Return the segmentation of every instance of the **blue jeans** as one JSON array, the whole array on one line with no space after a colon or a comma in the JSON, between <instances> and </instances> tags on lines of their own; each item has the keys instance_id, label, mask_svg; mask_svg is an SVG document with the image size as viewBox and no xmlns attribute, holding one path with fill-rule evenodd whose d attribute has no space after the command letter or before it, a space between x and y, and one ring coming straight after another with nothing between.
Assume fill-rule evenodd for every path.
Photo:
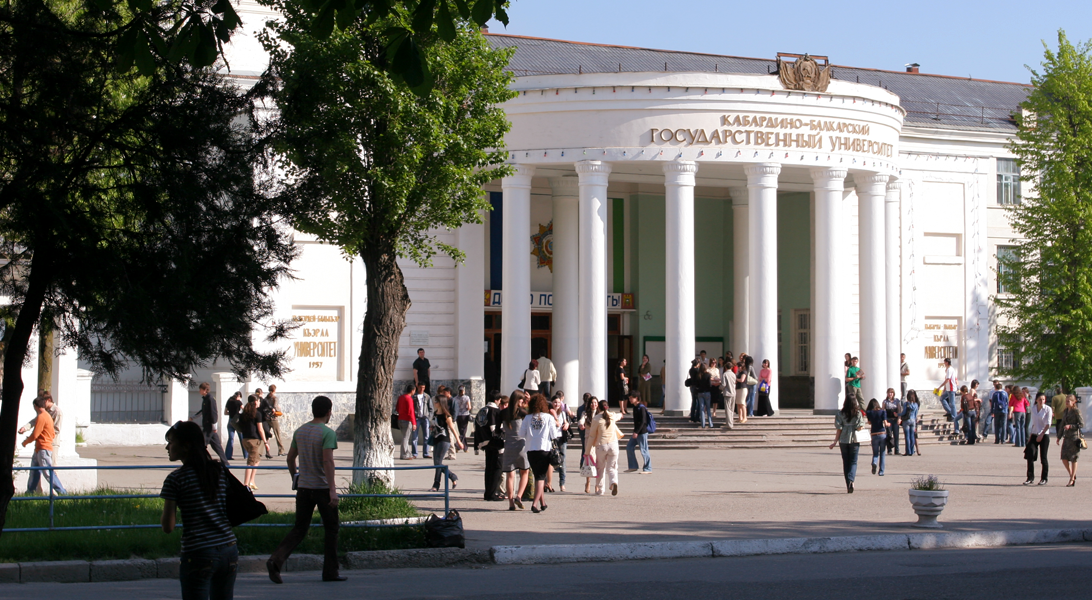
<instances>
[{"instance_id":1,"label":"blue jeans","mask_svg":"<svg viewBox=\"0 0 1092 600\"><path fill-rule=\"evenodd\" d=\"M916 449L916 422L912 420L910 421L904 421L902 426L903 428L905 442L906 454L913 455Z\"/></svg>"},{"instance_id":2,"label":"blue jeans","mask_svg":"<svg viewBox=\"0 0 1092 600\"><path fill-rule=\"evenodd\" d=\"M702 392L697 395L699 415L702 429L704 427L708 419L709 427L713 427L713 423L710 410L710 392Z\"/></svg>"},{"instance_id":3,"label":"blue jeans","mask_svg":"<svg viewBox=\"0 0 1092 600\"><path fill-rule=\"evenodd\" d=\"M985 416L985 418L981 420L982 422L980 426L981 436L983 439L987 438L990 432L993 431L993 412L988 412Z\"/></svg>"},{"instance_id":4,"label":"blue jeans","mask_svg":"<svg viewBox=\"0 0 1092 600\"><path fill-rule=\"evenodd\" d=\"M955 406L956 396L956 392L952 391L944 391L941 396L940 399L942 406L948 416L955 418L957 414Z\"/></svg>"},{"instance_id":5,"label":"blue jeans","mask_svg":"<svg viewBox=\"0 0 1092 600\"><path fill-rule=\"evenodd\" d=\"M846 444L848 443L841 443L840 446L843 468L844 477L847 483L851 483L855 481L855 476L857 465L860 444L856 443Z\"/></svg>"},{"instance_id":6,"label":"blue jeans","mask_svg":"<svg viewBox=\"0 0 1092 600\"><path fill-rule=\"evenodd\" d=\"M995 443L1001 443L1005 442L1008 435L1008 427L1007 414L1003 412L994 412L993 415L995 439Z\"/></svg>"},{"instance_id":7,"label":"blue jeans","mask_svg":"<svg viewBox=\"0 0 1092 600\"><path fill-rule=\"evenodd\" d=\"M232 600L237 572L238 548L235 543L181 553L179 576L183 600Z\"/></svg>"},{"instance_id":8,"label":"blue jeans","mask_svg":"<svg viewBox=\"0 0 1092 600\"><path fill-rule=\"evenodd\" d=\"M418 451L419 435L423 448L424 458L430 457L427 441L429 436L430 424L428 417L417 417L417 435L411 434L411 439L412 453L414 457L418 457Z\"/></svg>"},{"instance_id":9,"label":"blue jeans","mask_svg":"<svg viewBox=\"0 0 1092 600\"><path fill-rule=\"evenodd\" d=\"M635 450L639 447L644 463L643 472L651 472L651 461L648 449L648 433L638 434L636 438L630 437L627 443L626 449L628 460L628 469L633 470L639 469Z\"/></svg>"},{"instance_id":10,"label":"blue jeans","mask_svg":"<svg viewBox=\"0 0 1092 600\"><path fill-rule=\"evenodd\" d=\"M449 441L440 441L433 446L433 455L434 465L438 466L443 466L443 461L451 444ZM435 472L433 487L438 489L441 483L441 479L443 475L442 469L437 468ZM450 480L453 483L458 481L457 475L449 470Z\"/></svg>"},{"instance_id":11,"label":"blue jeans","mask_svg":"<svg viewBox=\"0 0 1092 600\"><path fill-rule=\"evenodd\" d=\"M965 432L968 444L975 444L978 440L976 427L977 421L977 415L976 411L968 411L964 413L964 418Z\"/></svg>"},{"instance_id":12,"label":"blue jeans","mask_svg":"<svg viewBox=\"0 0 1092 600\"><path fill-rule=\"evenodd\" d=\"M1018 446L1023 447L1027 445L1026 412L1013 412L1013 418L1014 438L1013 443Z\"/></svg>"},{"instance_id":13,"label":"blue jeans","mask_svg":"<svg viewBox=\"0 0 1092 600\"><path fill-rule=\"evenodd\" d=\"M757 384L749 387L747 402L747 412L748 416L754 416L755 403L756 397L757 388Z\"/></svg>"},{"instance_id":14,"label":"blue jeans","mask_svg":"<svg viewBox=\"0 0 1092 600\"><path fill-rule=\"evenodd\" d=\"M227 423L228 440L225 451L226 457L229 461L233 459L233 444L236 431L232 425ZM243 459L246 459L248 454L242 442L241 432L239 435L240 439L240 448L243 454Z\"/></svg>"},{"instance_id":15,"label":"blue jeans","mask_svg":"<svg viewBox=\"0 0 1092 600\"><path fill-rule=\"evenodd\" d=\"M872 457L872 465L879 465L879 475L883 475L885 471L885 458L886 434L871 435Z\"/></svg>"},{"instance_id":16,"label":"blue jeans","mask_svg":"<svg viewBox=\"0 0 1092 600\"><path fill-rule=\"evenodd\" d=\"M39 470L30 470L28 478L28 493L36 490L43 472L48 474L47 480L57 494L68 494L60 481L55 470L51 469L47 471ZM52 456L51 451L45 450L39 450L32 455L31 467L48 467L52 466Z\"/></svg>"}]
</instances>

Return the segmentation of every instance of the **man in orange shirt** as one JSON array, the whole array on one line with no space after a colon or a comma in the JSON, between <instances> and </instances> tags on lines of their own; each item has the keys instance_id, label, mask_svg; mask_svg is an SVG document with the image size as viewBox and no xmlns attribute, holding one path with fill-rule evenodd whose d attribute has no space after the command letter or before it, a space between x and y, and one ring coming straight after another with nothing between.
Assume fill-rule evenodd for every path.
<instances>
[{"instance_id":1,"label":"man in orange shirt","mask_svg":"<svg viewBox=\"0 0 1092 600\"><path fill-rule=\"evenodd\" d=\"M40 397L35 399L33 403L37 416L33 430L29 437L21 444L25 447L34 441L35 449L31 463L31 467L52 467L52 455L55 432L53 420L46 409L44 400ZM42 470L32 470L29 475L27 493L33 492L38 486ZM49 470L49 481L55 491L60 494L67 494L54 470Z\"/></svg>"}]
</instances>

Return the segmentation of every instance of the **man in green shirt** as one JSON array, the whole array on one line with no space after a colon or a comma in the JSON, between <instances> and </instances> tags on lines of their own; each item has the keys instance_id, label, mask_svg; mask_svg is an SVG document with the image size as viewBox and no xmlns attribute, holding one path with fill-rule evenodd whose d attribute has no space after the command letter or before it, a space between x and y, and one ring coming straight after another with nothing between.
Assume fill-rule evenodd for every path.
<instances>
[{"instance_id":1,"label":"man in green shirt","mask_svg":"<svg viewBox=\"0 0 1092 600\"><path fill-rule=\"evenodd\" d=\"M845 380L847 389L847 394L853 394L861 410L865 410L866 407L861 389L861 381L865 375L858 365L859 361L858 357L852 357L851 361L851 365L847 371Z\"/></svg>"},{"instance_id":2,"label":"man in green shirt","mask_svg":"<svg viewBox=\"0 0 1092 600\"><path fill-rule=\"evenodd\" d=\"M318 396L313 400L312 409L314 419L298 428L294 433L287 459L288 466L294 482L293 488L297 490L295 524L266 563L270 579L277 584L283 583L280 573L282 567L298 544L306 537L315 507L319 511L325 534L324 552L323 581L345 581L345 577L340 576L337 553L337 543L339 524L338 506L339 500L336 488L333 452L337 447L336 433L327 426L332 414L332 402L328 397ZM299 461L299 469L297 473L297 457Z\"/></svg>"},{"instance_id":3,"label":"man in green shirt","mask_svg":"<svg viewBox=\"0 0 1092 600\"><path fill-rule=\"evenodd\" d=\"M1052 426L1056 426L1059 418L1064 410L1065 409L1066 395L1060 385L1056 389L1056 395L1053 396L1051 400L1051 405L1053 413L1052 420Z\"/></svg>"}]
</instances>

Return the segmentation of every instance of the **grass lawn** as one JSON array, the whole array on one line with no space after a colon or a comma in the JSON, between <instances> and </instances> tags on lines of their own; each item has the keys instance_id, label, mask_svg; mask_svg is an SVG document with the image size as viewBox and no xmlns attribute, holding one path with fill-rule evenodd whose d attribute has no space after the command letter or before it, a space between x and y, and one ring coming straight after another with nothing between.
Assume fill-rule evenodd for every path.
<instances>
[{"instance_id":1,"label":"grass lawn","mask_svg":"<svg viewBox=\"0 0 1092 600\"><path fill-rule=\"evenodd\" d=\"M181 530L167 535L158 527L164 502L157 498L56 501L54 511L54 526L158 525L155 529L66 531L5 533L0 537L0 562L15 562L49 560L96 560L170 557L180 555ZM339 537L339 550L344 553L349 551L415 548L426 546L421 527L373 528L341 527ZM339 509L341 522L421 516L415 507L404 498L342 498ZM243 527L235 528L241 555L270 554L288 531L286 527ZM13 501L9 506L6 522L6 528L48 527L48 500ZM311 530L295 552L322 554L323 530L316 510ZM251 523L294 523L294 513L271 513ZM384 487L376 485L369 487L354 487L351 493L389 493ZM111 495L133 493L128 491L102 488L82 495Z\"/></svg>"}]
</instances>

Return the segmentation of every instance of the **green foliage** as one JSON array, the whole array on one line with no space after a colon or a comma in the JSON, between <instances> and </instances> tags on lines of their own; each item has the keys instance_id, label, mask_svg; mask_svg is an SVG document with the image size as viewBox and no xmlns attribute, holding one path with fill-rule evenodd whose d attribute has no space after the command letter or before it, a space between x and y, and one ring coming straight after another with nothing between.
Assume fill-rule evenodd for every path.
<instances>
[{"instance_id":1,"label":"green foliage","mask_svg":"<svg viewBox=\"0 0 1092 600\"><path fill-rule=\"evenodd\" d=\"M1000 373L1017 379L1041 381L1045 384L1060 384L1067 390L1092 382L1092 230L1088 229L1092 221L1092 43L1073 45L1060 30L1057 51L1046 48L1041 72L1032 69L1033 88L1017 117L1018 137L1009 147L1018 158L1022 180L1037 192L1025 196L1009 213L1015 234L1020 237L1015 255L1004 260L999 278L1007 292L995 300L1008 324L999 328L1000 344L1015 350L1014 367Z\"/></svg>"},{"instance_id":2,"label":"green foliage","mask_svg":"<svg viewBox=\"0 0 1092 600\"><path fill-rule=\"evenodd\" d=\"M938 478L934 475L929 475L927 476L921 476L913 479L911 483L911 489L919 491L943 491L944 489L942 484Z\"/></svg>"},{"instance_id":3,"label":"green foliage","mask_svg":"<svg viewBox=\"0 0 1092 600\"><path fill-rule=\"evenodd\" d=\"M156 528L133 530L108 530L5 533L0 539L0 562L47 560L101 560L137 557L150 559L177 556L180 551L181 531L165 535L158 526L164 503L158 498L57 501L55 507L55 526L154 525ZM339 552L425 547L423 530L419 527L377 528L342 527L339 536ZM404 498L345 498L338 511L342 522L377 519L418 517L420 513ZM289 529L282 527L237 527L235 531L241 555L271 554ZM15 501L9 507L7 527L16 528L48 526L48 501ZM316 511L314 525L298 549L299 553L323 554L323 531ZM294 512L272 512L253 523L294 523ZM101 488L85 495L135 494L141 492ZM374 486L365 491L354 491L350 493L390 493L388 488Z\"/></svg>"},{"instance_id":4,"label":"green foliage","mask_svg":"<svg viewBox=\"0 0 1092 600\"><path fill-rule=\"evenodd\" d=\"M455 41L434 46L430 71L436 84L428 95L416 95L397 82L384 68L390 56L383 43L384 32L399 24L398 20L363 24L319 38L310 33L307 14L288 0L269 0L267 5L284 13L286 20L260 36L272 59L267 84L273 88L279 114L268 125L286 182L278 197L290 208L295 228L342 247L347 254L366 256L377 251L393 252L427 266L437 250L459 259L458 249L435 242L429 231L438 228L454 229L467 222L481 222L481 213L489 208L480 187L507 173L502 146L509 125L499 105L514 95L506 88L511 78L504 70L511 53L492 50L478 32L463 24Z\"/></svg>"}]
</instances>

